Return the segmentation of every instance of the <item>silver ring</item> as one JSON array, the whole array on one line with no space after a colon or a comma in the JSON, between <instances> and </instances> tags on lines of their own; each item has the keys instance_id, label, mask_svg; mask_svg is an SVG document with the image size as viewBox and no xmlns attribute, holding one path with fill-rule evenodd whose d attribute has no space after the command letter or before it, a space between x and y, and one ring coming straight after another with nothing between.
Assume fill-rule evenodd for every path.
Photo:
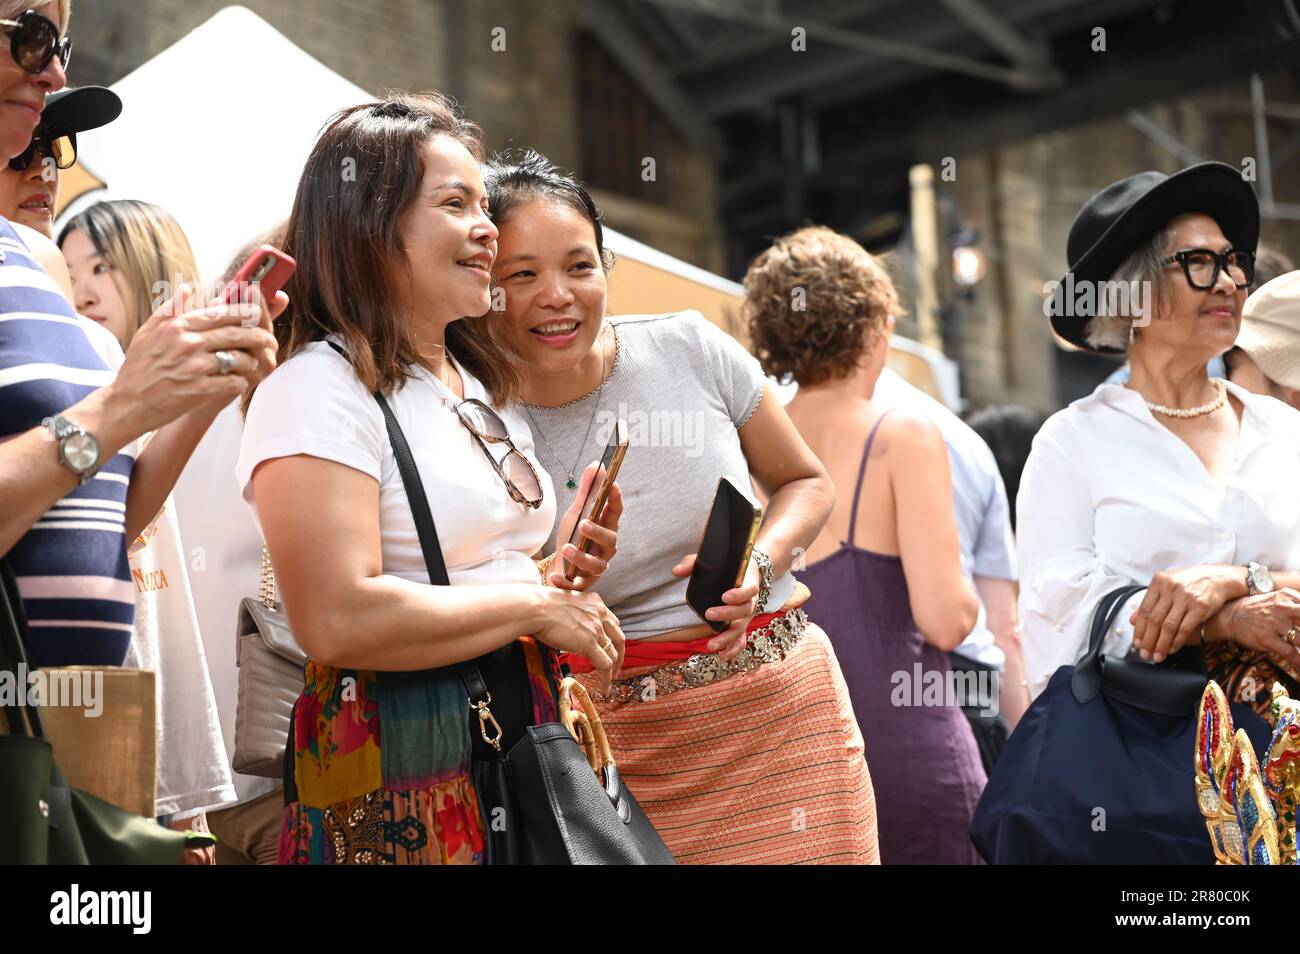
<instances>
[{"instance_id":1,"label":"silver ring","mask_svg":"<svg viewBox=\"0 0 1300 954\"><path fill-rule=\"evenodd\" d=\"M229 374L235 371L237 367L237 357L229 351L221 350L213 352L218 361L218 374L224 375Z\"/></svg>"}]
</instances>

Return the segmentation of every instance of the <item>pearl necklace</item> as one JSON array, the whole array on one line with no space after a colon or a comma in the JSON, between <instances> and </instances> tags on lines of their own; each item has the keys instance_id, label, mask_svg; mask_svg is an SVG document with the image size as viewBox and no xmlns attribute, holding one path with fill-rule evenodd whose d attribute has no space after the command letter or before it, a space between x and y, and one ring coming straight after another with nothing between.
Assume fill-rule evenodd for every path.
<instances>
[{"instance_id":1,"label":"pearl necklace","mask_svg":"<svg viewBox=\"0 0 1300 954\"><path fill-rule=\"evenodd\" d=\"M1215 378L1213 382L1218 392L1216 399L1209 403L1194 408L1174 408L1148 401L1144 402L1152 412L1171 417L1184 419L1202 416L1212 413L1222 407L1226 401L1226 388L1221 379Z\"/></svg>"}]
</instances>

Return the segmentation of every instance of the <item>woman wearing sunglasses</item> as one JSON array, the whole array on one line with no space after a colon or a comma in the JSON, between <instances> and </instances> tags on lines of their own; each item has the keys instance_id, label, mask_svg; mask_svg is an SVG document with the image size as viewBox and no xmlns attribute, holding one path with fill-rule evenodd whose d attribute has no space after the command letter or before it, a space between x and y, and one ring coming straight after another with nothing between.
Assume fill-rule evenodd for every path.
<instances>
[{"instance_id":1,"label":"woman wearing sunglasses","mask_svg":"<svg viewBox=\"0 0 1300 954\"><path fill-rule=\"evenodd\" d=\"M561 501L583 497L573 478L583 462L599 458L617 416L627 419L632 441L619 474L629 505L619 541L622 556L596 586L629 635L628 665L598 703L621 772L680 863L868 863L878 860L871 780L843 678L826 635L799 609L806 596L788 571L816 537L832 506L833 491L825 471L795 430L752 355L696 312L605 318L608 262L599 213L586 189L535 152L497 158L487 168L490 203L501 234L494 279L504 294L504 314L495 319L525 375L522 396L543 465L555 477ZM728 591L705 615L725 627L716 633L685 603L686 586L720 475L749 491L752 473L770 499L742 585Z\"/></svg>"},{"instance_id":2,"label":"woman wearing sunglasses","mask_svg":"<svg viewBox=\"0 0 1300 954\"><path fill-rule=\"evenodd\" d=\"M1238 335L1260 227L1259 201L1236 167L1205 162L1169 176L1148 171L1112 184L1087 201L1071 226L1067 245L1070 273L1048 307L1055 332L1081 350L1127 355L1133 373L1127 385L1105 384L1050 418L1036 436L1021 479L1017 525L1025 670L1031 692L1038 695L1058 668L1074 664L1086 649L1091 621L1103 597L1129 583L1147 586L1124 605L1103 647L1111 655L1133 651L1158 664L1186 645L1202 644L1206 665L1230 698L1266 711L1275 678L1296 693L1300 662L1300 460L1300 411L1206 374L1207 361L1229 349ZM1204 854L1205 829L1190 793L1183 815L1169 818L1167 845L1185 844ZM1103 848L1087 817L1078 819L1076 849L1081 863ZM1125 777L1116 781L1131 788L1141 781Z\"/></svg>"},{"instance_id":3,"label":"woman wearing sunglasses","mask_svg":"<svg viewBox=\"0 0 1300 954\"><path fill-rule=\"evenodd\" d=\"M1107 651L1135 650L1158 663L1186 644L1207 642L1207 654L1232 669L1226 692L1249 673L1228 661L1245 656L1270 657L1294 676L1300 656L1292 623L1300 624L1300 561L1300 500L1293 491L1300 478L1300 412L1205 373L1208 359L1231 348L1239 330L1260 228L1259 202L1236 168L1206 162L1169 176L1148 171L1113 184L1094 196L1079 213L1068 237L1072 276L1061 287L1097 285L1093 302L1104 299L1108 281L1149 287L1145 311L1133 295L1129 308L1101 309L1077 296L1052 315L1053 330L1075 346L1099 353L1127 353L1133 374L1126 386L1106 385L1050 418L1036 438L1022 477L1018 525L1026 670L1032 692L1039 692L1058 666L1072 663L1083 652L1089 621L1102 595L1127 582L1150 584L1121 614ZM1263 670L1253 676L1260 687L1270 685ZM1267 708L1267 692L1256 701Z\"/></svg>"},{"instance_id":4,"label":"woman wearing sunglasses","mask_svg":"<svg viewBox=\"0 0 1300 954\"><path fill-rule=\"evenodd\" d=\"M34 229L49 238L53 238L53 221L58 202L61 172L76 163L78 133L102 126L114 120L121 113L121 101L111 90L101 87L84 87L77 89L64 89L47 97L42 119L26 149L0 168L0 215Z\"/></svg>"},{"instance_id":5,"label":"woman wearing sunglasses","mask_svg":"<svg viewBox=\"0 0 1300 954\"><path fill-rule=\"evenodd\" d=\"M470 740L467 695L456 672L423 673L417 693L395 690L392 674L449 666L506 647L518 678L512 686L493 688L492 710L505 731L503 749L523 734L526 724L554 720L553 649L581 654L608 681L621 662L624 641L616 619L596 594L540 584L537 564L557 511L551 481L537 465L525 418L508 407L519 386L512 363L487 333L489 308L489 277L497 242L480 171L481 135L441 94L401 95L344 110L329 123L307 160L287 228L286 250L299 264L290 286L296 305L277 329L282 365L258 389L248 408L237 473L265 535L284 608L309 661L305 690L298 700L280 860L287 863L477 863L483 861L485 824L469 773ZM410 507L375 393L383 392L411 448L435 523L451 586L430 586ZM604 551L580 558L580 588L599 576L616 540L612 531L587 525Z\"/></svg>"},{"instance_id":6,"label":"woman wearing sunglasses","mask_svg":"<svg viewBox=\"0 0 1300 954\"><path fill-rule=\"evenodd\" d=\"M0 414L0 553L16 579L30 627L30 652L35 665L121 665L131 639L135 604L126 547L158 512L190 452L218 409L273 368L274 346L269 319L288 302L205 310L189 308L187 298L170 303L147 321L125 361L118 343L106 331L76 316L62 291L39 266L45 253L59 251L41 234L0 220ZM22 155L31 145L49 95L63 88L70 41L61 35L68 13L67 1L34 6L0 1L0 34L8 39L8 51L0 50L0 145L7 159ZM138 438L157 431L143 451Z\"/></svg>"}]
</instances>

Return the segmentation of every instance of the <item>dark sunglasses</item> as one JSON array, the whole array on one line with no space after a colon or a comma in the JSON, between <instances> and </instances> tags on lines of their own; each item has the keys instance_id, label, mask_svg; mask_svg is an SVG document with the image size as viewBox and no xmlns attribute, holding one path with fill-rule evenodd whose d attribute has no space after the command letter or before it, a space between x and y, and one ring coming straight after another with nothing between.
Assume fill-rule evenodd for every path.
<instances>
[{"instance_id":1,"label":"dark sunglasses","mask_svg":"<svg viewBox=\"0 0 1300 954\"><path fill-rule=\"evenodd\" d=\"M504 483L512 499L532 509L540 508L544 498L541 483L533 466L511 441L505 423L489 406L478 400L470 398L455 405L456 414L474 437ZM504 443L510 450L499 463L488 448L486 443Z\"/></svg>"},{"instance_id":2,"label":"dark sunglasses","mask_svg":"<svg viewBox=\"0 0 1300 954\"><path fill-rule=\"evenodd\" d=\"M76 162L77 148L75 133L66 133L59 131L38 131L27 147L23 152L9 160L8 167L17 172L24 172L30 167L38 153L43 157L54 158L57 169L64 170L69 168Z\"/></svg>"},{"instance_id":3,"label":"dark sunglasses","mask_svg":"<svg viewBox=\"0 0 1300 954\"><path fill-rule=\"evenodd\" d=\"M1179 250L1159 263L1163 266L1175 263L1181 265L1189 285L1196 290L1209 290L1214 288L1221 272L1225 271L1238 289L1247 287L1254 278L1254 253L1230 249L1221 254L1202 248Z\"/></svg>"},{"instance_id":4,"label":"dark sunglasses","mask_svg":"<svg viewBox=\"0 0 1300 954\"><path fill-rule=\"evenodd\" d=\"M29 8L14 20L0 19L0 27L11 28L11 54L17 64L30 74L39 74L47 68L54 56L58 56L62 65L66 69L71 54L72 42L69 37L60 37L58 26L52 21Z\"/></svg>"}]
</instances>

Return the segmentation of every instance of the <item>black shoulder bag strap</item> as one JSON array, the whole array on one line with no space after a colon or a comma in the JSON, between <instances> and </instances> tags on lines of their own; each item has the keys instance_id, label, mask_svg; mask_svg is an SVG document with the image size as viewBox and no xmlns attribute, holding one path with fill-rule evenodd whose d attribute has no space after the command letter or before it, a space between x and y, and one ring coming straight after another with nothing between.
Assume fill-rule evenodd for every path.
<instances>
[{"instance_id":1,"label":"black shoulder bag strap","mask_svg":"<svg viewBox=\"0 0 1300 954\"><path fill-rule=\"evenodd\" d=\"M11 735L45 738L38 710L27 705L27 680L23 676L23 670L30 672L31 668L25 645L27 623L22 601L13 572L7 558L0 558L0 671L12 671L15 681L17 701L16 706L3 706Z\"/></svg>"},{"instance_id":2,"label":"black shoulder bag strap","mask_svg":"<svg viewBox=\"0 0 1300 954\"><path fill-rule=\"evenodd\" d=\"M1071 680L1071 691L1079 703L1088 703L1101 692L1103 683L1103 656L1102 649L1106 634L1124 603L1136 593L1147 588L1141 585L1129 584L1113 590L1100 600L1092 619L1088 647L1085 654L1076 665Z\"/></svg>"},{"instance_id":3,"label":"black shoulder bag strap","mask_svg":"<svg viewBox=\"0 0 1300 954\"><path fill-rule=\"evenodd\" d=\"M388 435L398 469L409 503L430 582L435 585L451 585L433 518L413 454L395 415L383 394L377 391L373 395L383 414ZM491 698L477 660L470 660L453 666L464 683L471 706L480 712ZM333 341L326 342L347 361L347 353Z\"/></svg>"},{"instance_id":4,"label":"black shoulder bag strap","mask_svg":"<svg viewBox=\"0 0 1300 954\"><path fill-rule=\"evenodd\" d=\"M1186 646L1157 665L1125 657L1106 657L1102 652L1105 635L1130 597L1146 587L1128 584L1103 597L1093 618L1088 651L1076 667L1071 682L1071 689L1077 701L1087 703L1103 692L1110 699L1159 715L1175 717L1193 716L1208 679L1200 646Z\"/></svg>"}]
</instances>

